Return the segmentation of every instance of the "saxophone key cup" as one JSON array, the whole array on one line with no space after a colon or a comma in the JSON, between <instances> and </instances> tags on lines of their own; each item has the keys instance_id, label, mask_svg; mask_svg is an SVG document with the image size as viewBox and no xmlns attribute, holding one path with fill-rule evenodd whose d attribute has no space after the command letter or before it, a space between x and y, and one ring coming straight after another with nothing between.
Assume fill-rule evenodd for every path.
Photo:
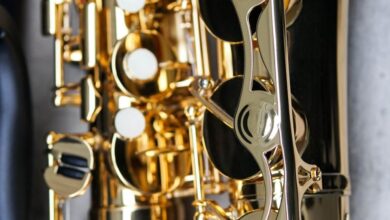
<instances>
[{"instance_id":1,"label":"saxophone key cup","mask_svg":"<svg viewBox=\"0 0 390 220\"><path fill-rule=\"evenodd\" d=\"M128 138L124 137L117 132L112 137L110 153L113 170L115 174L123 185L143 195L148 195L165 194L173 191L183 184L185 177L190 174L191 168L191 162L188 141L188 136L185 125L174 115L159 110L157 111L149 109L143 111L145 123L144 131L137 136L133 136L133 138ZM131 120L126 123L132 123Z\"/></svg>"},{"instance_id":2,"label":"saxophone key cup","mask_svg":"<svg viewBox=\"0 0 390 220\"><path fill-rule=\"evenodd\" d=\"M190 69L187 64L178 62L174 54L166 40L159 34L155 31L144 31L131 33L122 40L118 42L114 48L111 60L111 69L115 79L116 84L123 93L146 101L159 100L169 97L174 89L177 82L187 79L190 73Z\"/></svg>"}]
</instances>

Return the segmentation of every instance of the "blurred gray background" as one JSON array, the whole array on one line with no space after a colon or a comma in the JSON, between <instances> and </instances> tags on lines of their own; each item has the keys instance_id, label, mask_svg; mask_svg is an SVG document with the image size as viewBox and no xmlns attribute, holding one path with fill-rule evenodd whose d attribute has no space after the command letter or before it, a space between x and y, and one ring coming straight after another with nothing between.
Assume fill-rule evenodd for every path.
<instances>
[{"instance_id":1,"label":"blurred gray background","mask_svg":"<svg viewBox=\"0 0 390 220\"><path fill-rule=\"evenodd\" d=\"M390 0L350 0L349 53L349 136L350 165L353 195L351 199L352 219L356 220L379 219L390 219L390 156L390 128L390 36ZM53 130L60 132L84 132L87 126L79 121L79 111L75 108L54 109L51 104L53 76L53 47L52 38L41 37L40 24L40 0L28 0L24 18L27 24L23 31L26 36L24 44L32 88L34 123L34 145L37 149L32 156L35 162L32 189L34 196L31 202L33 207L32 220L47 219L47 201L41 196L47 194L47 190L43 181L42 172L46 164L46 159L44 154L45 144L45 137L48 131ZM68 81L78 80L81 74L76 70L67 72ZM82 201L76 201L75 206L79 206ZM306 0L310 1L321 1L319 0Z\"/></svg>"}]
</instances>

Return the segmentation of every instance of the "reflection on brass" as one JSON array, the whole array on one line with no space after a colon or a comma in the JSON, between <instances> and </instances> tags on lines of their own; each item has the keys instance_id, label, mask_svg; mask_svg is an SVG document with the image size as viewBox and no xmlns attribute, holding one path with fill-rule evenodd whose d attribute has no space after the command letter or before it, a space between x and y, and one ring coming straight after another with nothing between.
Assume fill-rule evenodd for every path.
<instances>
[{"instance_id":1,"label":"reflection on brass","mask_svg":"<svg viewBox=\"0 0 390 220\"><path fill-rule=\"evenodd\" d=\"M199 220L235 219L244 220L297 220L301 219L320 220L349 218L349 197L351 188L348 169L346 111L346 48L348 0L317 1L301 0L129 0L127 4L120 0L43 0L43 33L54 37L54 105L58 107L71 106L80 108L81 119L90 126L84 134L58 133L51 132L47 137L48 151L48 166L44 172L44 178L49 188L50 220L69 220L64 210L71 199L91 190L90 219L109 220L156 220L194 219ZM65 65L77 65L85 74L79 82L68 82Z\"/></svg>"},{"instance_id":2,"label":"reflection on brass","mask_svg":"<svg viewBox=\"0 0 390 220\"><path fill-rule=\"evenodd\" d=\"M182 184L185 176L189 174L190 168L190 154L188 144L188 135L183 126L173 115L160 111L156 112L152 110L145 114L146 122L146 127L144 133L140 136L131 140L122 139L118 134L114 134L111 144L111 159L115 174L117 175L121 183L128 187L145 195L160 194L165 194L173 191Z\"/></svg>"},{"instance_id":3,"label":"reflection on brass","mask_svg":"<svg viewBox=\"0 0 390 220\"><path fill-rule=\"evenodd\" d=\"M102 98L98 91L97 91L95 87L91 76L90 75L81 81L81 100L82 98L81 107L81 118L89 122L94 122L97 116L100 112L102 107Z\"/></svg>"},{"instance_id":4,"label":"reflection on brass","mask_svg":"<svg viewBox=\"0 0 390 220\"><path fill-rule=\"evenodd\" d=\"M167 43L164 38L155 31L148 31L146 32L138 32L130 33L122 40L118 42L113 51L111 61L111 68L116 84L122 92L128 95L143 99L150 99L164 98L172 94L176 82L186 79L189 75L189 66L186 64L177 62L174 54ZM135 78L129 78L126 74L123 64L126 54L140 48L144 48L154 52L158 62L158 67L157 74L151 79L142 80Z\"/></svg>"},{"instance_id":5,"label":"reflection on brass","mask_svg":"<svg viewBox=\"0 0 390 220\"><path fill-rule=\"evenodd\" d=\"M83 53L82 61L84 66L88 68L92 68L96 65L97 57L97 36L97 29L96 20L97 22L96 15L97 11L96 7L96 3L92 2L88 2L84 7L81 15L84 16L80 19L83 21L82 28L82 37L81 35L82 43L82 50L83 48L82 55Z\"/></svg>"},{"instance_id":6,"label":"reflection on brass","mask_svg":"<svg viewBox=\"0 0 390 220\"><path fill-rule=\"evenodd\" d=\"M93 168L94 160L92 146L87 141L88 136L81 137L62 135L51 133L48 138L48 143L50 152L49 154L50 160L49 166L45 171L44 176L47 183L60 197L64 198L73 197L82 194L90 183L92 178L90 172Z\"/></svg>"}]
</instances>

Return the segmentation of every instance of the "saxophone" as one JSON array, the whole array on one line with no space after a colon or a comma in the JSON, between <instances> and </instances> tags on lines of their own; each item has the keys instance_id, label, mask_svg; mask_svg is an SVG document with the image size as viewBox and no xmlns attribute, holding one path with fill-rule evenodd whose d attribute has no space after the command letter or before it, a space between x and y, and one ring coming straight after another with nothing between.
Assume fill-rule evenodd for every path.
<instances>
[{"instance_id":1,"label":"saxophone","mask_svg":"<svg viewBox=\"0 0 390 220\"><path fill-rule=\"evenodd\" d=\"M48 150L48 165L44 172L44 178L49 188L50 220L83 219L67 207L72 198L90 196L88 205L79 208L89 209L89 219L110 220L135 219L156 220L186 219L291 220L307 219L316 220L349 220L349 196L351 190L348 167L346 90L348 0L119 0L43 0L43 33L54 37L55 78L54 105L58 107L72 106L80 109L80 117L90 128L82 134L50 132L47 138ZM85 73L79 82L69 82L65 80L67 66L75 65Z\"/></svg>"}]
</instances>

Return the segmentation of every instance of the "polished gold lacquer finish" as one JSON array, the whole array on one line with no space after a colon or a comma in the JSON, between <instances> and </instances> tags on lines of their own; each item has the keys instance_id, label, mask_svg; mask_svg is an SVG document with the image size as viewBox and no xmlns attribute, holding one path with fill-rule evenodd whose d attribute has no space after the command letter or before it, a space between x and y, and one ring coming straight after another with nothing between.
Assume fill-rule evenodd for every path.
<instances>
[{"instance_id":1,"label":"polished gold lacquer finish","mask_svg":"<svg viewBox=\"0 0 390 220\"><path fill-rule=\"evenodd\" d=\"M60 134L51 132L48 137L48 166L43 175L50 190L50 220L70 219L64 212L65 202L74 197L83 196L88 189L92 191L90 218L106 220L133 219L238 219L245 220L328 219L349 220L348 198L350 191L346 135L346 56L347 0L318 1L288 0L44 0L43 32L54 37L55 82L54 105L58 107L71 106L80 108L82 120L89 124L89 130L82 134ZM79 83L68 83L65 79L65 64L77 64L86 74Z\"/></svg>"}]
</instances>

